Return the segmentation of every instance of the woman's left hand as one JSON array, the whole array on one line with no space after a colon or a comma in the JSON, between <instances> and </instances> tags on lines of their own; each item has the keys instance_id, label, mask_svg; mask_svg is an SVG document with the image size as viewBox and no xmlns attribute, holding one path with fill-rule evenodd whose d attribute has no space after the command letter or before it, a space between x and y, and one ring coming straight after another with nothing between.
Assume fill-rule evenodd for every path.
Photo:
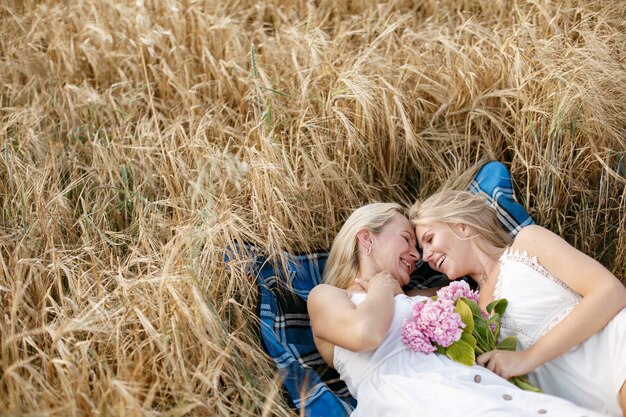
<instances>
[{"instance_id":1,"label":"woman's left hand","mask_svg":"<svg viewBox=\"0 0 626 417\"><path fill-rule=\"evenodd\" d=\"M516 376L524 375L532 371L537 366L532 359L531 354L527 351L516 351L494 350L480 355L476 360L478 364L483 366L502 377L506 379Z\"/></svg>"}]
</instances>

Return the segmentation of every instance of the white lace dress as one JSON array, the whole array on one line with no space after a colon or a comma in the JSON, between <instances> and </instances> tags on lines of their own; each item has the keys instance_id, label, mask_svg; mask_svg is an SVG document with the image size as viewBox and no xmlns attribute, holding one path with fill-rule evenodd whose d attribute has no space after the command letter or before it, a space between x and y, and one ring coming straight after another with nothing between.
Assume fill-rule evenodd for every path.
<instances>
[{"instance_id":1,"label":"white lace dress","mask_svg":"<svg viewBox=\"0 0 626 417\"><path fill-rule=\"evenodd\" d=\"M618 393L626 378L626 309L624 309L600 331L584 342L557 358L537 368L530 375L530 379L545 392L564 398L583 406L613 416L623 416L619 404ZM493 299L507 298L508 306L502 321L502 329L500 333L504 336L513 335L518 337L518 350L527 349L571 312L581 299L580 295L573 291L542 266L535 257L529 257L526 253L507 249L501 257L501 268Z\"/></svg>"},{"instance_id":2,"label":"white lace dress","mask_svg":"<svg viewBox=\"0 0 626 417\"><path fill-rule=\"evenodd\" d=\"M464 366L437 354L423 354L410 351L401 341L401 329L403 320L411 317L411 305L424 297L411 298L400 295L395 298L395 307L392 325L383 343L373 351L357 353L338 347L334 348L334 365L352 394L359 402L351 417L371 417L437 416L454 417L536 416L540 415L572 417L581 416L599 416L599 414L579 407L563 399L547 395L523 391L481 366ZM365 294L353 294L352 300L356 305L365 299Z\"/></svg>"}]
</instances>

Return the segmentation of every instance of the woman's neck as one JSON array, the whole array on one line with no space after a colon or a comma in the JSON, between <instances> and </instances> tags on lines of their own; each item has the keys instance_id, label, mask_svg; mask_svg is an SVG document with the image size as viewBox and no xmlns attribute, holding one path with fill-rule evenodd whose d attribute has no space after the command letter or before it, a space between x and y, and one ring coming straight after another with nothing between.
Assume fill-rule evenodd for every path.
<instances>
[{"instance_id":1,"label":"woman's neck","mask_svg":"<svg viewBox=\"0 0 626 417\"><path fill-rule=\"evenodd\" d=\"M494 280L499 270L499 259L506 248L500 248L491 244L484 244L481 248L477 248L475 265L474 270L469 276L478 284L479 287L483 287L486 283Z\"/></svg>"}]
</instances>

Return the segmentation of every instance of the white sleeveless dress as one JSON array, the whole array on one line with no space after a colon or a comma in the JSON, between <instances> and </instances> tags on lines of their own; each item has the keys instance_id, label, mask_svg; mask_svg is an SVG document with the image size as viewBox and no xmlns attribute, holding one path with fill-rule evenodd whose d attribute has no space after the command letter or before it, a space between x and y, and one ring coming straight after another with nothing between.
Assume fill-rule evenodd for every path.
<instances>
[{"instance_id":1,"label":"white sleeveless dress","mask_svg":"<svg viewBox=\"0 0 626 417\"><path fill-rule=\"evenodd\" d=\"M359 404L351 417L373 417L436 416L455 417L536 416L541 415L570 417L583 416L599 416L600 414L581 408L563 399L547 395L523 391L483 367L461 365L441 355L411 352L401 341L401 329L403 320L411 317L412 304L425 298L420 296L412 298L401 295L395 297L395 307L392 325L383 343L373 351L356 353L340 347L334 348L334 366ZM352 294L352 302L357 304L365 299L365 294Z\"/></svg>"},{"instance_id":2,"label":"white sleeveless dress","mask_svg":"<svg viewBox=\"0 0 626 417\"><path fill-rule=\"evenodd\" d=\"M626 378L626 308L619 313L600 331L587 340L559 357L538 367L529 375L530 379L546 393L562 397L587 408L613 416L622 416L618 398L618 393ZM507 249L501 257L501 269L494 293L494 299L507 298L508 306L502 319L501 336L515 335L518 339L518 350L526 350L570 313L581 299L580 295L573 291L542 266L535 257L529 257L527 253Z\"/></svg>"}]
</instances>

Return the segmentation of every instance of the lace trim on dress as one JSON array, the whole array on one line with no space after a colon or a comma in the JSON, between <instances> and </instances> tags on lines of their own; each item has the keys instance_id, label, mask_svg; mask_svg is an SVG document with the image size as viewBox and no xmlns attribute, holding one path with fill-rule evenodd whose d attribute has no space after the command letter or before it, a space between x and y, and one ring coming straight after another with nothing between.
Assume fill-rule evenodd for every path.
<instances>
[{"instance_id":1,"label":"lace trim on dress","mask_svg":"<svg viewBox=\"0 0 626 417\"><path fill-rule=\"evenodd\" d=\"M504 257L509 248L507 247L504 252L499 259L500 263L501 262L500 266L500 270L495 284L493 296L493 300L496 300L502 298L501 291L501 281L503 267L505 262L505 258Z\"/></svg>"},{"instance_id":2,"label":"lace trim on dress","mask_svg":"<svg viewBox=\"0 0 626 417\"><path fill-rule=\"evenodd\" d=\"M530 257L526 250L522 251L508 247L507 247L500 259L503 263L508 260L521 263L533 269L540 274L556 283L566 290L575 298L580 299L580 295L574 291L539 263L536 256ZM498 279L497 285L500 280Z\"/></svg>"},{"instance_id":3,"label":"lace trim on dress","mask_svg":"<svg viewBox=\"0 0 626 417\"><path fill-rule=\"evenodd\" d=\"M526 332L524 328L519 325L515 320L511 318L511 316L505 313L501 319L501 328L508 330L508 331L517 335L522 335L531 340L531 336Z\"/></svg>"}]
</instances>

